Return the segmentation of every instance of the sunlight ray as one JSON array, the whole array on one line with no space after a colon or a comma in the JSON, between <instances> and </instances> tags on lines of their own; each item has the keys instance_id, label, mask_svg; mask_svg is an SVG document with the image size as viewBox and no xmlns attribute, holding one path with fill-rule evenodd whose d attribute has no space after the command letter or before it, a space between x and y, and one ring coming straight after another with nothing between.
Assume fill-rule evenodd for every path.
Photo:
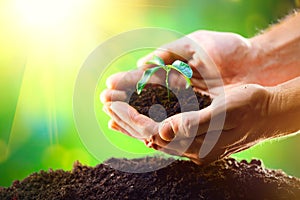
<instances>
[{"instance_id":1,"label":"sunlight ray","mask_svg":"<svg viewBox=\"0 0 300 200\"><path fill-rule=\"evenodd\" d=\"M26 136L26 131L23 131L18 129L19 127L18 125L22 123L22 120L20 116L20 111L22 95L24 90L25 75L27 72L27 59L26 59L23 66L23 72L22 72L20 84L15 109L11 127L7 142L6 158L7 157L9 157L9 153L11 153L17 149L20 145L22 145L25 140L21 140L29 137L28 133ZM23 136L18 135L20 132L22 135Z\"/></svg>"},{"instance_id":2,"label":"sunlight ray","mask_svg":"<svg viewBox=\"0 0 300 200\"><path fill-rule=\"evenodd\" d=\"M51 67L52 66L47 66L45 72L46 70L46 73L43 81L45 89L47 92L45 93L46 97L46 103L48 115L48 121L47 125L48 127L48 131L50 143L50 145L58 144L58 135L56 113L56 96L55 89L56 91L55 84L55 68Z\"/></svg>"}]
</instances>

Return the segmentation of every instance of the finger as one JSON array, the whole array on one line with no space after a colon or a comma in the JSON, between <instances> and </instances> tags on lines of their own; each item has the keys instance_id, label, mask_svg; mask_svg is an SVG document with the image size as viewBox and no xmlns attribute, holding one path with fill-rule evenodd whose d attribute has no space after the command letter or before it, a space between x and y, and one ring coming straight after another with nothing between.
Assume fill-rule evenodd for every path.
<instances>
[{"instance_id":1,"label":"finger","mask_svg":"<svg viewBox=\"0 0 300 200\"><path fill-rule=\"evenodd\" d=\"M206 133L209 127L211 116L211 108L210 106L198 111L196 111L186 112L172 116L173 117L168 118L161 123L159 129L159 134L162 139L167 141L171 141L175 136L179 138L194 137L198 135Z\"/></svg>"},{"instance_id":2,"label":"finger","mask_svg":"<svg viewBox=\"0 0 300 200\"><path fill-rule=\"evenodd\" d=\"M181 88L185 88L186 84L186 82L185 78L182 76L183 75L177 72L179 71L171 70L169 74L169 80L168 78L169 86L172 87Z\"/></svg>"},{"instance_id":3,"label":"finger","mask_svg":"<svg viewBox=\"0 0 300 200\"><path fill-rule=\"evenodd\" d=\"M178 152L175 154L182 156L183 156L186 154L197 155L197 153L199 149L199 147L195 149L196 148L191 149L190 147L193 143L194 142L194 138L190 138L180 139L177 138L173 140L170 142L164 140L157 134L149 138L148 141L152 143L150 144L153 145L159 146L159 149L163 148L166 149ZM196 147L198 146L193 146ZM188 156L191 157L193 156Z\"/></svg>"},{"instance_id":4,"label":"finger","mask_svg":"<svg viewBox=\"0 0 300 200\"><path fill-rule=\"evenodd\" d=\"M125 72L121 72L114 74L107 79L106 84L109 89L115 89L122 90L130 88L135 86L135 85L141 77L143 73L143 70L139 69L140 70L134 70Z\"/></svg>"},{"instance_id":5,"label":"finger","mask_svg":"<svg viewBox=\"0 0 300 200\"><path fill-rule=\"evenodd\" d=\"M117 123L112 119L110 119L108 123L108 126L110 129L117 130L118 132L119 128L119 127Z\"/></svg>"},{"instance_id":6,"label":"finger","mask_svg":"<svg viewBox=\"0 0 300 200\"><path fill-rule=\"evenodd\" d=\"M160 147L156 144L152 142L150 142L148 141L146 146L149 148L152 148L156 150L159 150Z\"/></svg>"},{"instance_id":7,"label":"finger","mask_svg":"<svg viewBox=\"0 0 300 200\"><path fill-rule=\"evenodd\" d=\"M203 164L202 163L197 157L196 155L193 155L189 153L184 153L186 152L179 151L176 149L165 147L157 145L156 148L157 148L156 150L163 152L167 154L173 155L175 156L179 156L186 157L193 161L195 163L199 165Z\"/></svg>"},{"instance_id":8,"label":"finger","mask_svg":"<svg viewBox=\"0 0 300 200\"><path fill-rule=\"evenodd\" d=\"M204 141L205 135L201 135L196 137L197 138L192 138L176 139L170 142L165 141L161 139L159 135L153 135L148 141L148 147L173 155L186 157L193 161L195 163L199 165L207 164L215 160L217 160L224 151L222 148L217 148L220 150L216 151L215 149L207 156L203 158L199 156L199 151Z\"/></svg>"},{"instance_id":9,"label":"finger","mask_svg":"<svg viewBox=\"0 0 300 200\"><path fill-rule=\"evenodd\" d=\"M144 138L148 138L158 132L158 123L157 123L148 117L137 112L135 109L124 102L112 102L112 103L110 107L112 111L121 121L128 125L138 132L140 136ZM120 122L119 125L121 125Z\"/></svg>"},{"instance_id":10,"label":"finger","mask_svg":"<svg viewBox=\"0 0 300 200\"><path fill-rule=\"evenodd\" d=\"M166 64L171 64L176 60L184 60L183 58L173 52L170 51L172 50L162 48L160 49L158 49L142 58L138 60L137 65L140 68L145 69L143 70L150 68L148 67L154 66L150 64L146 64L147 62L148 61L152 59L154 55L160 57L165 63Z\"/></svg>"},{"instance_id":11,"label":"finger","mask_svg":"<svg viewBox=\"0 0 300 200\"><path fill-rule=\"evenodd\" d=\"M110 108L111 102L105 102L103 105L103 109L102 109L105 113L111 117L112 117L113 114Z\"/></svg>"},{"instance_id":12,"label":"finger","mask_svg":"<svg viewBox=\"0 0 300 200\"><path fill-rule=\"evenodd\" d=\"M196 55L194 54L193 58L189 60L187 64L193 69L193 77L198 79L202 79L204 74L202 73L206 72L204 70L205 66L201 59L202 58L198 58L194 57Z\"/></svg>"},{"instance_id":13,"label":"finger","mask_svg":"<svg viewBox=\"0 0 300 200\"><path fill-rule=\"evenodd\" d=\"M220 153L216 152L215 150L211 152L211 154L203 158L199 156L199 151L203 143L205 135L201 135L196 137L193 141L188 141L191 139L181 139L176 141L172 141L172 142L165 146L163 146L157 145L159 146L158 150L169 154L186 157L193 161L195 163L199 165L207 164L216 160L220 157Z\"/></svg>"},{"instance_id":14,"label":"finger","mask_svg":"<svg viewBox=\"0 0 300 200\"><path fill-rule=\"evenodd\" d=\"M198 142L198 157L203 163L207 164L225 157L231 154L231 149L228 149L226 145L231 144L238 142L235 139L235 133L230 131L225 131L223 130L222 132L216 131L211 131L204 135L201 135L200 138L202 137L202 142L200 139Z\"/></svg>"},{"instance_id":15,"label":"finger","mask_svg":"<svg viewBox=\"0 0 300 200\"><path fill-rule=\"evenodd\" d=\"M152 136L151 136L148 141L156 144L161 147L163 147L167 146L170 142L164 140L157 134Z\"/></svg>"},{"instance_id":16,"label":"finger","mask_svg":"<svg viewBox=\"0 0 300 200\"><path fill-rule=\"evenodd\" d=\"M226 153L226 148L223 148L222 143L222 138L219 139L218 144L217 142L213 148L212 148L208 154L204 156L200 154L200 150L204 144L206 135L201 135L194 138L176 139L175 139L169 143L161 139L159 139L159 135L155 135L150 138L154 140L150 140L153 144L150 145L150 147L155 148L160 151L173 155L181 156L186 157L193 161L195 163L199 165L207 164L224 157L229 155L227 154ZM227 141L225 135L223 139ZM211 142L213 141L209 141L209 143ZM211 133L206 133L209 134Z\"/></svg>"},{"instance_id":17,"label":"finger","mask_svg":"<svg viewBox=\"0 0 300 200\"><path fill-rule=\"evenodd\" d=\"M164 148L158 146L157 150L165 153L170 155L177 156L181 156L181 154L177 152L177 151L172 149Z\"/></svg>"},{"instance_id":18,"label":"finger","mask_svg":"<svg viewBox=\"0 0 300 200\"><path fill-rule=\"evenodd\" d=\"M141 79L144 72L144 70L142 69L137 69L139 70L134 70L126 72L122 72L115 74L111 76L107 79L106 84L109 89L120 90L128 90L132 89L135 90L137 82ZM160 84L164 83L164 81L163 77L165 77L165 71L163 70L158 70L154 75L153 74L148 82L149 83L155 83Z\"/></svg>"},{"instance_id":19,"label":"finger","mask_svg":"<svg viewBox=\"0 0 300 200\"><path fill-rule=\"evenodd\" d=\"M112 101L125 101L127 97L126 93L125 91L117 90L107 89L103 91L100 95L100 100L103 104L104 103Z\"/></svg>"},{"instance_id":20,"label":"finger","mask_svg":"<svg viewBox=\"0 0 300 200\"><path fill-rule=\"evenodd\" d=\"M139 58L138 64L137 62L138 67L146 68L150 66L149 65L145 65L146 62L151 59L154 55L158 56L164 60L165 64L171 64L176 60L188 61L192 56L193 55L192 46L192 41L188 37L184 37L179 39L168 44L162 46L153 52L140 59Z\"/></svg>"},{"instance_id":21,"label":"finger","mask_svg":"<svg viewBox=\"0 0 300 200\"><path fill-rule=\"evenodd\" d=\"M126 135L131 136L129 137L133 137L127 130L118 125L116 121L112 120L110 120L108 124L108 127L113 130L121 132Z\"/></svg>"},{"instance_id":22,"label":"finger","mask_svg":"<svg viewBox=\"0 0 300 200\"><path fill-rule=\"evenodd\" d=\"M138 131L137 131L130 125L125 122L114 113L111 108L111 101L110 103L106 103L104 107L105 112L111 117L114 122L115 128L120 131L132 137L139 139L143 139L146 137L142 137ZM109 125L110 127L110 124Z\"/></svg>"}]
</instances>

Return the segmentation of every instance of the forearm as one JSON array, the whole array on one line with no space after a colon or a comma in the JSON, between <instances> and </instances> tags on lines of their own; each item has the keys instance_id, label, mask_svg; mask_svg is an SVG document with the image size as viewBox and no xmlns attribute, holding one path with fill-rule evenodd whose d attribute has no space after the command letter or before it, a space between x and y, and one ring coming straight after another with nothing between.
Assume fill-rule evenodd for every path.
<instances>
[{"instance_id":1,"label":"forearm","mask_svg":"<svg viewBox=\"0 0 300 200\"><path fill-rule=\"evenodd\" d=\"M255 50L251 52L250 57L253 62L251 63L249 76L253 79L259 84L272 86L286 81L294 78L300 75L300 13L297 12L283 20L278 24L271 27L262 34L254 37L250 39L251 44Z\"/></svg>"},{"instance_id":2,"label":"forearm","mask_svg":"<svg viewBox=\"0 0 300 200\"><path fill-rule=\"evenodd\" d=\"M296 132L300 130L300 77L298 77L282 84L269 88L271 92L271 97L268 103L268 115L266 116L270 122L270 128L274 130L274 133L272 137L276 137L290 134Z\"/></svg>"}]
</instances>

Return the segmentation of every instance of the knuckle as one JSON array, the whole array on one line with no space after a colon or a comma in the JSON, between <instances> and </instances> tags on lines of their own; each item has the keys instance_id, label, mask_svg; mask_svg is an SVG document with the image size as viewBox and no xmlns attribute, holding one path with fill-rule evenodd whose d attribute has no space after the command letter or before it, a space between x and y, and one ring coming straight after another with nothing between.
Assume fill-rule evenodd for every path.
<instances>
[{"instance_id":1,"label":"knuckle","mask_svg":"<svg viewBox=\"0 0 300 200\"><path fill-rule=\"evenodd\" d=\"M148 137L153 135L152 133L151 135L153 128L153 127L149 125L145 125L147 126L142 126L141 130L140 128L142 134ZM153 137L152 139L154 139Z\"/></svg>"},{"instance_id":2,"label":"knuckle","mask_svg":"<svg viewBox=\"0 0 300 200\"><path fill-rule=\"evenodd\" d=\"M179 131L179 124L178 124L176 119L175 118L171 118L170 122L169 123L175 135L177 135Z\"/></svg>"},{"instance_id":3,"label":"knuckle","mask_svg":"<svg viewBox=\"0 0 300 200\"><path fill-rule=\"evenodd\" d=\"M187 137L191 136L192 124L191 119L187 117L184 117L182 120L182 135L186 137Z\"/></svg>"}]
</instances>

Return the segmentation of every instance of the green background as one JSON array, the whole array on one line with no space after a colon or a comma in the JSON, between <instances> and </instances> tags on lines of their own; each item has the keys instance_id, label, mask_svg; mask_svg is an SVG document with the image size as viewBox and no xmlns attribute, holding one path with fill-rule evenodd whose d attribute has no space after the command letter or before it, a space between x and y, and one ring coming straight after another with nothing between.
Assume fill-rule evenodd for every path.
<instances>
[{"instance_id":1,"label":"green background","mask_svg":"<svg viewBox=\"0 0 300 200\"><path fill-rule=\"evenodd\" d=\"M74 161L78 160L83 163L94 166L102 161L94 158L81 142L75 126L72 107L72 101L75 81L81 66L90 53L100 44L112 36L132 29L148 27L161 27L171 29L186 34L201 29L236 32L246 37L251 37L290 12L294 7L294 1L284 0L178 0L174 1L128 0L99 1L95 0L0 0L0 7L0 116L0 186L8 186L16 179L22 179L31 173L44 169L71 169ZM300 161L297 154L300 150L300 136L295 136L261 143L250 149L233 156L240 159L261 158L267 167L283 169L288 174L300 177ZM118 133L107 129L108 118L102 111L98 95L104 87L104 78L115 72L128 70L136 67L136 60L150 50L146 50L132 53L119 59L112 64L111 70L105 71L95 94L95 106L99 124L111 142L123 150L131 152L154 153L141 143ZM107 152L103 148L103 160L112 155L122 158L122 154L114 155L114 152ZM98 147L101 149L101 140Z\"/></svg>"}]
</instances>

